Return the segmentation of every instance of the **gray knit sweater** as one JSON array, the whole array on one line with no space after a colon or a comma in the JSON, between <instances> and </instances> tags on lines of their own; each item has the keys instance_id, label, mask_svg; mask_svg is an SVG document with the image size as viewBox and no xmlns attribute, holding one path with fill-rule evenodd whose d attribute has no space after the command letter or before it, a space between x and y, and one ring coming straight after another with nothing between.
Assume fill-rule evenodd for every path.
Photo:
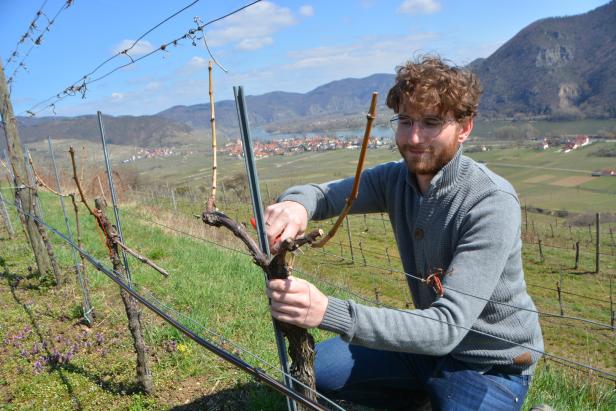
<instances>
[{"instance_id":1,"label":"gray knit sweater","mask_svg":"<svg viewBox=\"0 0 616 411\"><path fill-rule=\"evenodd\" d=\"M513 188L508 182L482 165L463 155L461 148L456 155L432 180L428 192L422 197L414 176L402 161L382 164L363 172L358 197L352 208L351 213L388 212L405 272L423 278L436 269L444 269L448 273L443 277L444 295L439 298L431 287L420 281L407 277L416 309L407 311L372 307L330 297L326 313L320 328L336 332L350 343L379 349L440 356L449 354L477 369L484 370L494 365L511 373L531 374L541 354L534 350L543 351L543 340L537 316L534 305L526 289L521 255L522 243L520 238L521 216L519 201ZM279 199L299 202L307 209L309 218L319 220L337 215L342 211L354 180L350 178L319 185L292 186Z\"/></svg>"}]
</instances>

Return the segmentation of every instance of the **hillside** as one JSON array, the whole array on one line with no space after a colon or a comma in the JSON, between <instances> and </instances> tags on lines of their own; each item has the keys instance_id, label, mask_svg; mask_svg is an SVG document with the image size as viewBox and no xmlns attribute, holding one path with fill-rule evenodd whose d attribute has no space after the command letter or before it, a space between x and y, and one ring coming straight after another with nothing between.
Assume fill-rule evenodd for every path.
<instances>
[{"instance_id":1,"label":"hillside","mask_svg":"<svg viewBox=\"0 0 616 411\"><path fill-rule=\"evenodd\" d=\"M476 60L469 65L479 76L485 88L480 107L482 114L487 117L530 116L545 116L553 119L590 117L595 118L616 117L616 101L613 97L616 93L616 1L612 2L581 15L543 19L529 25L502 46L488 58Z\"/></svg>"},{"instance_id":2,"label":"hillside","mask_svg":"<svg viewBox=\"0 0 616 411\"><path fill-rule=\"evenodd\" d=\"M289 129L293 131L300 128L311 127L311 123L318 121L328 124L335 120L327 118L334 115L339 118L351 114L355 115L365 112L369 103L372 92L377 91L381 97L379 111L386 110L384 99L394 80L394 74L375 74L362 79L350 78L331 82L321 86L307 93L297 93L278 91L256 96L250 95L246 97L246 103L249 109L250 123L254 126L261 126L268 125L271 130ZM188 124L194 127L209 127L209 103L189 106L176 106L156 114L171 120ZM216 120L218 125L229 128L237 127L237 116L234 101L226 100L216 103ZM322 124L323 130L327 127Z\"/></svg>"},{"instance_id":3,"label":"hillside","mask_svg":"<svg viewBox=\"0 0 616 411\"><path fill-rule=\"evenodd\" d=\"M104 116L105 135L108 142L112 144L119 144L143 146L158 146L169 145L191 132L192 128L186 124L175 122L159 116ZM96 115L89 115L76 117L46 117L38 118L18 117L18 129L22 142L27 144L45 139L49 136L55 139L73 139L93 141L100 141L100 134L98 122ZM0 149L6 146L3 129L0 128Z\"/></svg>"}]
</instances>

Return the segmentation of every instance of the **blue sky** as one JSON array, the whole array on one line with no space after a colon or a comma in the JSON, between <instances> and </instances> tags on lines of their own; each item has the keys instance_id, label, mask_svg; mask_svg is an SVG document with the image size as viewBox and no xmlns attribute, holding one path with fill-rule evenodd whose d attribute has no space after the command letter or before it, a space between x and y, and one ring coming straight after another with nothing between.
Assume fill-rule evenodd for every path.
<instances>
[{"instance_id":1,"label":"blue sky","mask_svg":"<svg viewBox=\"0 0 616 411\"><path fill-rule=\"evenodd\" d=\"M276 90L305 92L330 81L351 77L363 77L376 73L393 73L395 66L421 53L437 53L461 66L479 57L486 57L531 22L546 17L580 14L605 4L607 0L520 0L513 2L478 0L465 2L450 0L407 0L383 1L369 0L307 1L262 1L229 18L208 26L205 31L212 54L230 72L214 69L216 101L232 98L232 85L244 85L247 94L260 94ZM60 13L48 32L44 33L41 44L34 47L25 62L28 71L17 69L10 89L15 112L22 115L35 104L59 93L139 37L144 32L193 1L75 0L71 6ZM99 110L106 114L123 115L153 114L175 105L190 105L209 101L207 61L210 57L201 40L194 47L189 40L183 40L176 46L155 54L88 86L85 100L79 95L66 98L36 115L73 115L92 114ZM0 57L4 66L42 4L44 15L37 20L40 31L60 9L66 0L2 0L0 4ZM132 49L131 57L136 58L182 35L195 26L195 15L206 21L223 15L250 2L201 0L152 32ZM129 61L127 56L118 56L95 73L93 78ZM33 43L28 40L18 48L17 64ZM4 68L7 78L13 74L17 65L13 62Z\"/></svg>"}]
</instances>

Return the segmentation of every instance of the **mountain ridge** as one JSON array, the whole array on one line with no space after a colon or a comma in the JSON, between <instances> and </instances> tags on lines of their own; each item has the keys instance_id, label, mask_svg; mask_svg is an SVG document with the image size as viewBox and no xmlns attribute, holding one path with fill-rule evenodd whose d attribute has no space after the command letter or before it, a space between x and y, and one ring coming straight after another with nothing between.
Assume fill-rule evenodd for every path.
<instances>
[{"instance_id":1,"label":"mountain ridge","mask_svg":"<svg viewBox=\"0 0 616 411\"><path fill-rule=\"evenodd\" d=\"M484 92L480 101L479 114L482 118L546 119L616 118L616 62L616 0L583 14L563 17L551 17L535 21L525 27L488 57L474 60L466 66L476 73L482 83ZM362 127L372 91L379 92L378 122L385 123L390 111L384 104L386 94L395 81L395 74L378 73L362 78L346 78L329 82L306 93L275 91L246 97L251 126L274 132L324 131L337 129ZM113 143L140 145L163 145L195 130L209 127L210 119L209 102L193 105L177 105L150 116L105 116L109 136ZM98 127L93 116L30 118L18 117L18 126L23 142L37 141L51 134L60 138L81 138L93 140L98 138ZM224 100L216 103L216 122L222 136L232 137L237 134L237 116L234 100Z\"/></svg>"}]
</instances>

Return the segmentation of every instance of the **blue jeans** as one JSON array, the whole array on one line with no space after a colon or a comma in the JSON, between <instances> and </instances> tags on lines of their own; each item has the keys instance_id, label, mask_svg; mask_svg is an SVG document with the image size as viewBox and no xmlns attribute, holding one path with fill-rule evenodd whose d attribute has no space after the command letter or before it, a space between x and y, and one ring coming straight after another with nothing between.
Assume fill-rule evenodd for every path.
<instances>
[{"instance_id":1,"label":"blue jeans","mask_svg":"<svg viewBox=\"0 0 616 411\"><path fill-rule=\"evenodd\" d=\"M315 365L317 390L329 398L343 400L380 409L413 409L423 398L430 401L434 410L520 410L529 387L530 376L504 374L488 371L484 373L469 369L469 365L450 356L439 357L378 350L348 344L338 337L317 344Z\"/></svg>"}]
</instances>

